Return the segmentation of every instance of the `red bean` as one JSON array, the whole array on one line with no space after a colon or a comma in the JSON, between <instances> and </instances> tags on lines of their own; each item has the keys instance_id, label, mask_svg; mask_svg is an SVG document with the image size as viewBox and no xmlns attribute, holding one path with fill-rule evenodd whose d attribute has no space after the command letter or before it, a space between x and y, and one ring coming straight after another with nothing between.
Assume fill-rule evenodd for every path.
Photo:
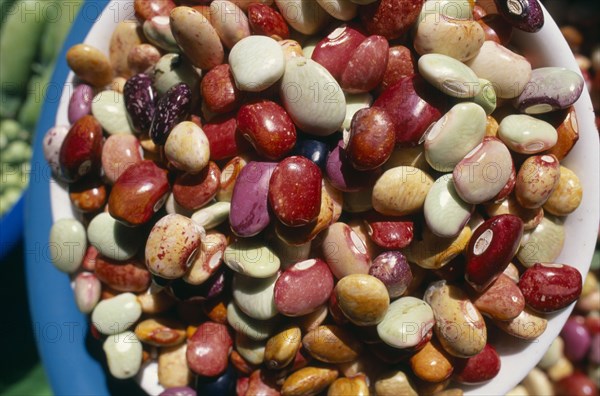
<instances>
[{"instance_id":1,"label":"red bean","mask_svg":"<svg viewBox=\"0 0 600 396\"><path fill-rule=\"evenodd\" d=\"M365 216L365 222L368 228L368 233L372 241L379 246L385 249L401 249L406 247L412 242L414 234L414 224L411 219L404 217L393 217L381 215L375 212L371 212Z\"/></svg>"},{"instance_id":2,"label":"red bean","mask_svg":"<svg viewBox=\"0 0 600 396\"><path fill-rule=\"evenodd\" d=\"M112 189L109 199L109 213L116 219L130 225L140 225L149 221L156 211L160 209L166 200L169 190L169 185L165 170L158 168L152 161L146 160L130 166L117 180Z\"/></svg>"},{"instance_id":3,"label":"red bean","mask_svg":"<svg viewBox=\"0 0 600 396\"><path fill-rule=\"evenodd\" d=\"M228 357L233 344L227 325L210 322L205 322L199 326L193 336L189 339L186 353L188 365L192 371L201 376L210 377L218 376L224 372L228 365Z\"/></svg>"},{"instance_id":4,"label":"red bean","mask_svg":"<svg viewBox=\"0 0 600 396\"><path fill-rule=\"evenodd\" d=\"M336 80L340 81L342 74L347 66L355 50L367 37L355 28L345 25L336 29L318 43L312 55L312 59L326 68Z\"/></svg>"},{"instance_id":5,"label":"red bean","mask_svg":"<svg viewBox=\"0 0 600 396\"><path fill-rule=\"evenodd\" d=\"M412 77L415 73L415 65L414 58L409 48L399 45L388 48L388 62L380 87L381 91L382 91L395 84L405 77Z\"/></svg>"},{"instance_id":6,"label":"red bean","mask_svg":"<svg viewBox=\"0 0 600 396\"><path fill-rule=\"evenodd\" d=\"M239 132L237 126L237 120L235 114L229 114L216 117L203 125L203 130L209 141L210 159L216 161L234 157L247 151L250 145L242 136Z\"/></svg>"},{"instance_id":7,"label":"red bean","mask_svg":"<svg viewBox=\"0 0 600 396\"><path fill-rule=\"evenodd\" d=\"M582 277L580 272L575 268L568 265L558 264L548 264L536 263L534 266L526 270L522 275L518 284L525 298L526 303L532 308L537 311L544 312L553 312L565 308L573 302L580 296L582 289Z\"/></svg>"},{"instance_id":8,"label":"red bean","mask_svg":"<svg viewBox=\"0 0 600 396\"><path fill-rule=\"evenodd\" d=\"M341 87L348 93L362 93L371 91L381 83L388 63L388 53L389 45L386 39L381 36L373 35L364 40L353 53L342 73L340 80Z\"/></svg>"},{"instance_id":9,"label":"red bean","mask_svg":"<svg viewBox=\"0 0 600 396\"><path fill-rule=\"evenodd\" d=\"M522 220L516 216L507 214L493 217L478 227L473 234L467 247L467 264L465 274L465 278L474 289L478 291L482 291L486 288L502 273L518 250L523 233L524 226Z\"/></svg>"},{"instance_id":10,"label":"red bean","mask_svg":"<svg viewBox=\"0 0 600 396\"><path fill-rule=\"evenodd\" d=\"M456 359L455 366L454 378L457 382L465 384L476 384L488 381L495 377L499 373L501 365L500 357L493 346L487 343L485 347L481 352L474 356L467 359Z\"/></svg>"},{"instance_id":11,"label":"red bean","mask_svg":"<svg viewBox=\"0 0 600 396\"><path fill-rule=\"evenodd\" d=\"M239 107L241 99L241 93L236 86L228 64L221 64L208 71L202 80L201 85L201 95L208 110L214 113L227 113L235 110Z\"/></svg>"},{"instance_id":12,"label":"red bean","mask_svg":"<svg viewBox=\"0 0 600 396\"><path fill-rule=\"evenodd\" d=\"M204 168L201 172L196 174L184 173L177 176L173 185L173 193L175 201L184 208L190 210L196 210L204 206L215 197L219 188L221 172L216 164L211 161L208 166Z\"/></svg>"},{"instance_id":13,"label":"red bean","mask_svg":"<svg viewBox=\"0 0 600 396\"><path fill-rule=\"evenodd\" d=\"M349 159L356 170L372 170L384 164L390 157L393 151L395 143L395 134L393 121L386 111L381 108L374 107L360 110L353 117L350 130L350 136L346 150Z\"/></svg>"},{"instance_id":14,"label":"red bean","mask_svg":"<svg viewBox=\"0 0 600 396\"><path fill-rule=\"evenodd\" d=\"M122 292L142 292L147 290L150 285L151 277L143 262L136 259L132 259L125 262L120 262L101 256L96 257L95 274L104 284L115 290Z\"/></svg>"},{"instance_id":15,"label":"red bean","mask_svg":"<svg viewBox=\"0 0 600 396\"><path fill-rule=\"evenodd\" d=\"M297 263L282 273L275 284L274 297L276 306L278 311L287 316L301 316L312 312L327 302L333 289L333 276L327 264L323 260L317 259L312 259Z\"/></svg>"},{"instance_id":16,"label":"red bean","mask_svg":"<svg viewBox=\"0 0 600 396\"><path fill-rule=\"evenodd\" d=\"M69 182L73 182L78 180L88 174L99 174L101 166L101 157L103 144L102 129L97 120L93 116L89 115L81 118L71 127L63 142L60 150L59 161L63 177Z\"/></svg>"},{"instance_id":17,"label":"red bean","mask_svg":"<svg viewBox=\"0 0 600 396\"><path fill-rule=\"evenodd\" d=\"M279 163L273 172L269 186L269 203L276 217L285 225L294 227L308 224L315 220L320 212L321 200L322 178L320 168L308 159L300 156L293 156L285 159Z\"/></svg>"},{"instance_id":18,"label":"red bean","mask_svg":"<svg viewBox=\"0 0 600 396\"><path fill-rule=\"evenodd\" d=\"M439 95L432 86L428 85L420 76L416 75L411 77L406 77L384 91L374 103L373 106L382 108L387 111L395 125L396 144L400 144L412 146L417 145L427 128L434 122L440 119L446 106L444 102L446 100Z\"/></svg>"},{"instance_id":19,"label":"red bean","mask_svg":"<svg viewBox=\"0 0 600 396\"><path fill-rule=\"evenodd\" d=\"M381 0L362 7L359 11L361 20L370 33L381 35L390 40L398 38L408 31L415 22L421 11L424 0Z\"/></svg>"},{"instance_id":20,"label":"red bean","mask_svg":"<svg viewBox=\"0 0 600 396\"><path fill-rule=\"evenodd\" d=\"M253 33L255 34L268 36L272 37L277 36L279 40L289 38L289 29L282 15L272 8L264 4L258 3L254 3L249 5L247 10L249 23Z\"/></svg>"},{"instance_id":21,"label":"red bean","mask_svg":"<svg viewBox=\"0 0 600 396\"><path fill-rule=\"evenodd\" d=\"M293 149L296 142L296 129L294 124L285 109L274 102L266 100L242 106L237 115L238 129L243 135L254 147L258 154L269 160L279 160Z\"/></svg>"}]
</instances>

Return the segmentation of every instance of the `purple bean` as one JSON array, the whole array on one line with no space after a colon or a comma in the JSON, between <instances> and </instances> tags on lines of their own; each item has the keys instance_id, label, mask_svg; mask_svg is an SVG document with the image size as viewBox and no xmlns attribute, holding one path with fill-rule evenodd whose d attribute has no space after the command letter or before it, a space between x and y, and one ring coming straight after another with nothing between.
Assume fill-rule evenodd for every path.
<instances>
[{"instance_id":1,"label":"purple bean","mask_svg":"<svg viewBox=\"0 0 600 396\"><path fill-rule=\"evenodd\" d=\"M70 124L74 124L76 122L81 118L86 115L90 114L92 101L94 97L94 93L93 89L90 85L84 84L79 84L74 90L69 102L68 111L68 119Z\"/></svg>"},{"instance_id":2,"label":"purple bean","mask_svg":"<svg viewBox=\"0 0 600 396\"><path fill-rule=\"evenodd\" d=\"M188 117L191 110L192 93L190 87L184 83L179 83L169 89L166 93L158 102L150 130L150 136L156 145L164 145L170 133L174 126Z\"/></svg>"},{"instance_id":3,"label":"purple bean","mask_svg":"<svg viewBox=\"0 0 600 396\"><path fill-rule=\"evenodd\" d=\"M123 93L125 101L125 105L135 131L144 133L149 132L155 112L157 97L157 93L152 84L152 80L150 76L144 73L140 73L128 79L124 86Z\"/></svg>"}]
</instances>

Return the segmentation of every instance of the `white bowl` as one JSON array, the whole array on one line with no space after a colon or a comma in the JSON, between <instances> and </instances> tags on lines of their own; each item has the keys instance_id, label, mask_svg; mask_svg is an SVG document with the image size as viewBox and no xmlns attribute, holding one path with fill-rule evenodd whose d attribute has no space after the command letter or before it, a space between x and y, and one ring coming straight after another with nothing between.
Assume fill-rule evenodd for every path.
<instances>
[{"instance_id":1,"label":"white bowl","mask_svg":"<svg viewBox=\"0 0 600 396\"><path fill-rule=\"evenodd\" d=\"M578 210L567 218L565 223L566 235L565 246L557 262L569 264L579 269L584 276L589 268L596 241L599 213L599 183L598 166L599 162L598 133L595 126L593 110L588 92L586 90L575 105L580 129L580 139L563 164L573 170L579 176L584 189L583 200ZM489 382L479 386L465 387L466 394L475 395L497 395L504 394L518 384L523 378L538 362L553 340L559 333L571 311L571 307L550 317L547 329L541 337L534 341L525 341L508 336L502 338L501 343L495 345L502 358L502 367L499 375ZM554 21L544 9L545 24L541 31L534 34L526 33L515 30L514 45L529 59L533 67L550 66L560 66L579 72L578 66L568 46ZM132 18L133 14L132 2L120 0L111 2L89 32L84 43L91 44L107 54L109 39L114 28L119 21ZM50 183L52 215L54 220L65 217L74 217L65 188L56 183ZM67 116L67 107L71 89L67 89L63 92L55 121L56 125L68 125ZM151 392L156 392L158 388L151 388L151 380L143 386ZM70 73L65 86L72 87L73 73Z\"/></svg>"}]
</instances>

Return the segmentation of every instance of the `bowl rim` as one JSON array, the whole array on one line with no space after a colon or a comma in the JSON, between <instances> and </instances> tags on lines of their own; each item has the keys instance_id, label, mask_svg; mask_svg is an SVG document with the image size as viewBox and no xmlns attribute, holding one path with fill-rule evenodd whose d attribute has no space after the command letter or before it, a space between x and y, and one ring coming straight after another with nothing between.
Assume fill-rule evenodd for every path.
<instances>
[{"instance_id":1,"label":"bowl rim","mask_svg":"<svg viewBox=\"0 0 600 396\"><path fill-rule=\"evenodd\" d=\"M59 100L46 100L43 107L36 130L32 163L32 175L25 200L25 243L26 277L29 305L35 339L41 360L52 388L56 394L109 395L110 391L105 379L106 375L101 363L92 357L86 345L86 338L89 326L85 315L79 312L74 300L69 277L54 268L50 261L49 233L53 222L50 197L50 177L43 153L43 138L46 131L54 126L59 104ZM66 52L71 46L83 42L96 20L108 5L109 1L95 2L86 1L82 6L74 22L57 59L55 69L49 86L59 87L61 92L70 71L66 61Z\"/></svg>"},{"instance_id":2,"label":"bowl rim","mask_svg":"<svg viewBox=\"0 0 600 396\"><path fill-rule=\"evenodd\" d=\"M51 264L49 258L50 251L48 237L53 220L57 215L56 207L51 202L51 189L56 188L43 170L41 176L33 175L26 197L26 253L26 270L30 309L38 349L53 390L58 394L110 394L108 380L103 362L91 356L86 340L88 329L86 316L80 313L74 303L69 277L55 269ZM68 48L85 40L96 22L109 5L110 1L86 1L73 25L59 58L51 81L55 86L64 87L71 75L65 57ZM500 375L506 391L512 389L537 363L536 356L549 345L559 332L560 328L545 332L530 353L519 357L518 366L503 367ZM42 142L45 132L56 124L56 119L61 100L45 101L36 135L32 164L34 170L47 168L43 154ZM585 160L598 163L598 140L590 139L588 135L596 134L589 94L585 89L576 106L579 118L592 119L593 131L580 131L581 137L574 150L582 150L583 145L592 144L593 157ZM558 46L562 51L569 50L564 38L555 36L561 32L543 7L546 22L543 29L554 30L554 42L547 45ZM498 394L498 390L483 384L475 387L465 387L466 394ZM584 194L584 199L599 196L598 180L594 180ZM598 223L598 205L596 201L584 220ZM554 316L551 320L566 320L572 310L572 306ZM588 270L595 244L594 242L582 255L589 254L589 260L580 267ZM571 55L564 63L565 66L580 73ZM517 339L511 338L512 344L520 344ZM520 36L528 36L525 32L515 32ZM535 41L535 36L528 38Z\"/></svg>"}]
</instances>

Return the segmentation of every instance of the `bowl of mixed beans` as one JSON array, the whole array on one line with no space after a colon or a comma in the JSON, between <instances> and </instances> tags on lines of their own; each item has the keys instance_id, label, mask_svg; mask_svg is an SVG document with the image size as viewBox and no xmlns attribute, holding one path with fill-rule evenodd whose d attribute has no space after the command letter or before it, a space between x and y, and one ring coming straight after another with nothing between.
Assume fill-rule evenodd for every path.
<instances>
[{"instance_id":1,"label":"bowl of mixed beans","mask_svg":"<svg viewBox=\"0 0 600 396\"><path fill-rule=\"evenodd\" d=\"M85 4L68 42L57 78L65 84L60 103L47 106L33 161L45 161L53 175L52 182L33 187L42 204L30 205L28 277L34 322L40 324L39 346L56 393L109 393L134 379L148 395L197 395L503 394L513 388L539 360L560 331L581 291L596 241L598 222L598 172L598 140L590 99L575 60L555 23L536 0L483 2L396 0L219 0L209 1L135 0ZM50 341L49 322L61 329L61 336Z\"/></svg>"}]
</instances>

